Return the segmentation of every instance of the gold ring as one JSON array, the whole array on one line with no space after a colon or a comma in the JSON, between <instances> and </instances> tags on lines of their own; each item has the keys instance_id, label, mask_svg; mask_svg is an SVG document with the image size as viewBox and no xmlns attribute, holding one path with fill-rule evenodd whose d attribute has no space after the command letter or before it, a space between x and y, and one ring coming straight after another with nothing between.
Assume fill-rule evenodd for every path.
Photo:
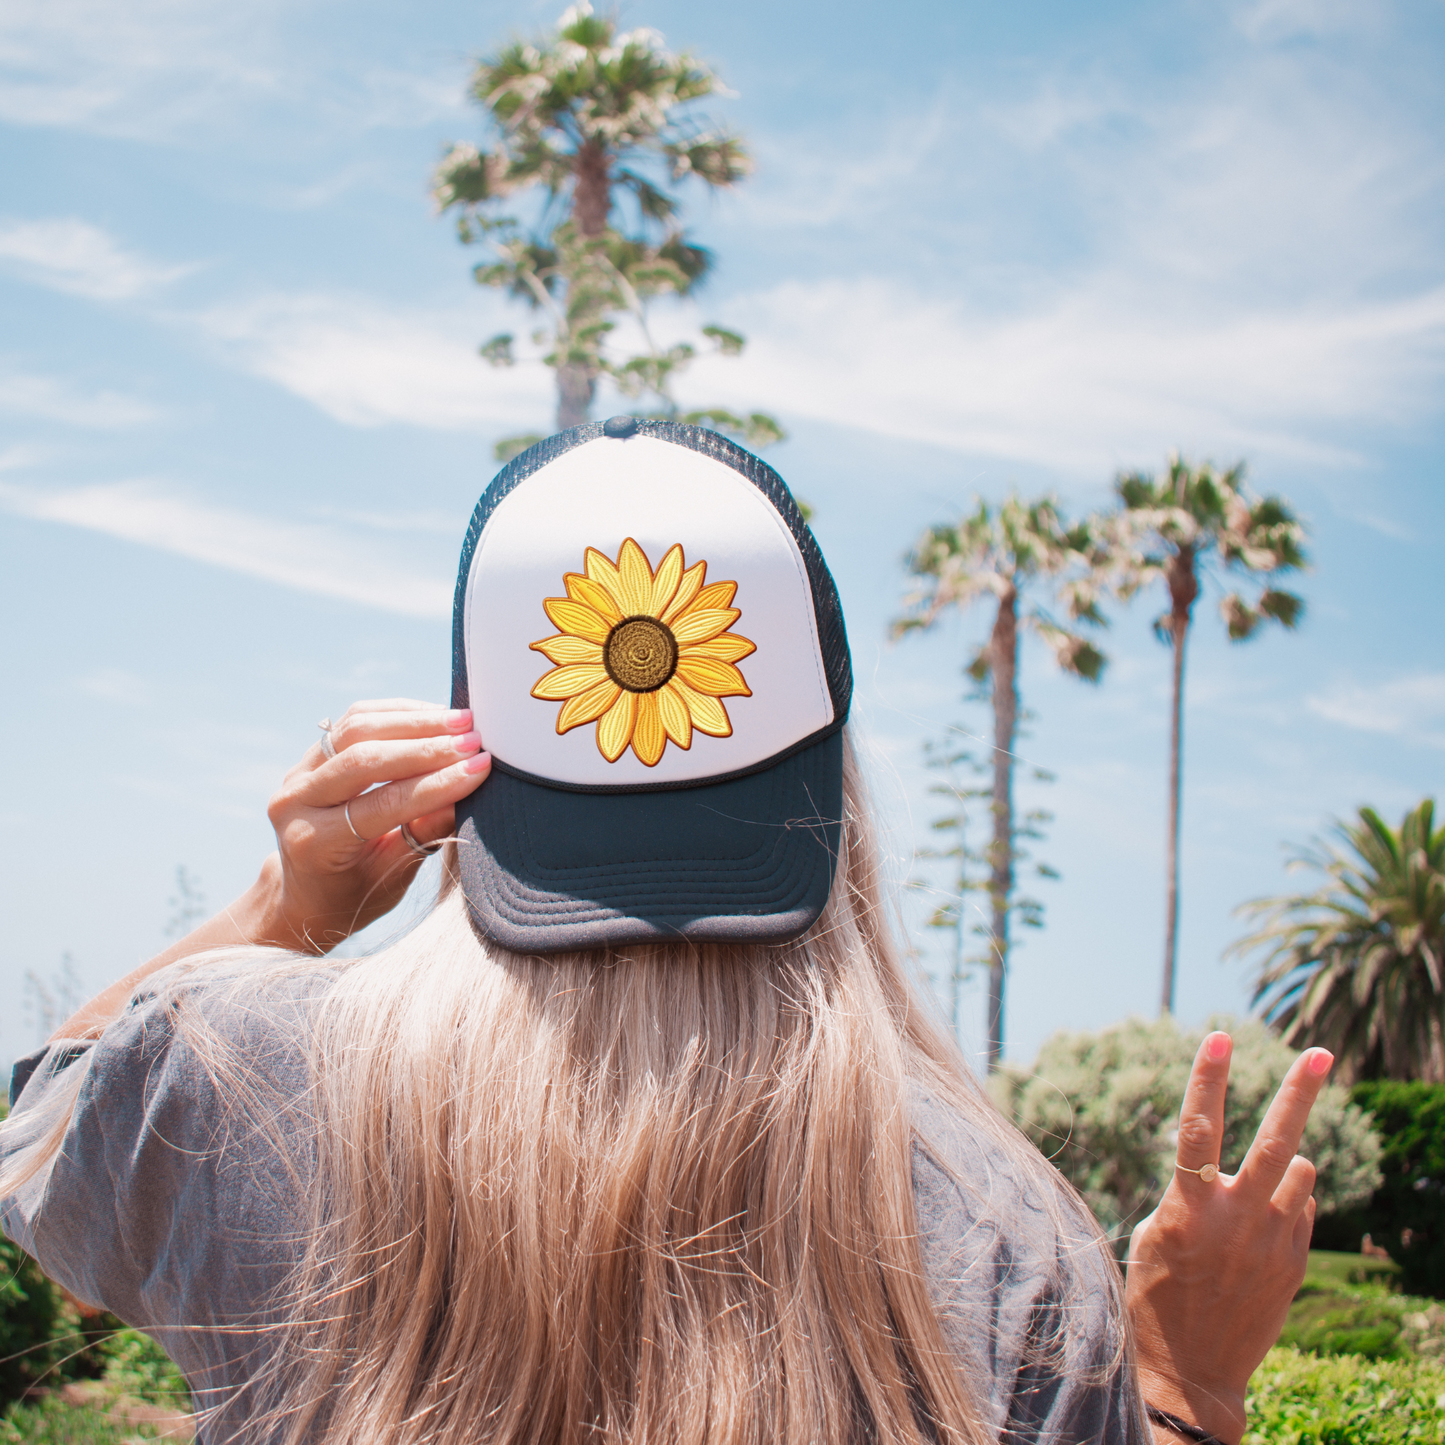
<instances>
[{"instance_id":1,"label":"gold ring","mask_svg":"<svg viewBox=\"0 0 1445 1445\"><path fill-rule=\"evenodd\" d=\"M1220 1171L1217 1165L1208 1163L1197 1169L1190 1169L1176 1161L1174 1168L1180 1172L1185 1172L1196 1175L1202 1183L1211 1184L1219 1175Z\"/></svg>"}]
</instances>

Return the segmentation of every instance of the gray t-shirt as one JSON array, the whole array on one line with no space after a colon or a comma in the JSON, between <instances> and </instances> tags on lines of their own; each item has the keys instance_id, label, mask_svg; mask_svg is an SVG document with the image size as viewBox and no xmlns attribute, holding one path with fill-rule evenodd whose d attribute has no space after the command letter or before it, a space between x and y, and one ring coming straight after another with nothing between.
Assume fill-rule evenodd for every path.
<instances>
[{"instance_id":1,"label":"gray t-shirt","mask_svg":"<svg viewBox=\"0 0 1445 1445\"><path fill-rule=\"evenodd\" d=\"M315 1164L301 1110L281 1111L219 1096L209 1071L177 1031L173 1007L148 992L95 1041L58 1042L15 1065L11 1117L0 1151L10 1152L74 1068L88 1067L64 1144L49 1166L3 1205L4 1230L76 1297L107 1309L156 1338L189 1378L199 1408L215 1412L202 1423L199 1440L260 1440L263 1432L247 1427L248 1383L268 1360L268 1302L299 1259L308 1219L306 1181ZM1107 1305L1107 1268L1085 1224L1061 1233L1033 1182L1019 1179L1004 1155L951 1110L921 1096L914 1101L913 1181L923 1262L937 1307L966 1378L983 1386L994 1427L1004 1441L1150 1443L1131 1368L1110 1368L1118 1353L1118 1334ZM260 1080L254 1099L304 1098L309 1079L303 1041L309 1008L335 973L323 966L242 990L209 988L202 972L185 989L217 1039Z\"/></svg>"}]
</instances>

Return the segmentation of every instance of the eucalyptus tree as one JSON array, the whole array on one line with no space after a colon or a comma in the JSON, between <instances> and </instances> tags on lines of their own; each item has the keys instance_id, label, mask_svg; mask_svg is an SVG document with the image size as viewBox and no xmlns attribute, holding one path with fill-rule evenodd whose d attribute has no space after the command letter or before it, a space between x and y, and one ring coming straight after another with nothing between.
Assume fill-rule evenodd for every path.
<instances>
[{"instance_id":1,"label":"eucalyptus tree","mask_svg":"<svg viewBox=\"0 0 1445 1445\"><path fill-rule=\"evenodd\" d=\"M1320 842L1295 854L1292 866L1324 875L1318 887L1306 893L1254 900L1239 911L1260 925L1229 950L1238 957L1264 951L1255 980L1254 1004L1263 1003L1265 1017L1293 1047L1324 1046L1336 1054L1342 1081L1381 1078L1445 1083L1445 827L1435 827L1433 801L1427 798L1405 815L1399 828L1391 828L1373 808L1361 807L1357 823L1335 823L1335 844Z\"/></svg>"},{"instance_id":2,"label":"eucalyptus tree","mask_svg":"<svg viewBox=\"0 0 1445 1445\"><path fill-rule=\"evenodd\" d=\"M1301 598L1274 585L1278 575L1305 567L1304 527L1285 501L1276 496L1256 497L1245 488L1243 462L1223 472L1208 464L1193 466L1175 453L1163 474L1128 473L1118 476L1116 490L1120 503L1106 545L1116 590L1125 600L1156 581L1167 587L1169 608L1154 621L1155 634L1172 649L1173 675L1168 820L1166 838L1166 932L1160 1012L1173 1011L1177 956L1184 691L1186 646L1201 585L1212 573L1247 586L1248 591L1228 590L1219 605L1231 642L1243 642L1270 621L1293 629L1304 611Z\"/></svg>"},{"instance_id":3,"label":"eucalyptus tree","mask_svg":"<svg viewBox=\"0 0 1445 1445\"><path fill-rule=\"evenodd\" d=\"M990 1071L998 1066L1002 1049L1004 994L1010 947L1009 915L1021 906L1014 898L1018 830L1013 804L1014 748L1019 720L1018 674L1020 629L1033 632L1049 646L1059 666L1071 675L1097 683L1105 665L1104 655L1080 632L1059 622L1039 598L1040 592L1063 605L1070 622L1102 625L1095 594L1100 558L1090 524L1067 528L1053 496L1026 503L1015 495L996 508L977 498L972 512L953 524L930 527L907 557L907 566L923 585L908 599L906 614L894 624L895 635L932 626L946 611L993 602L990 634L966 666L969 677L988 687L993 719L990 803L993 836L987 851L987 890L990 907L988 1057Z\"/></svg>"},{"instance_id":4,"label":"eucalyptus tree","mask_svg":"<svg viewBox=\"0 0 1445 1445\"><path fill-rule=\"evenodd\" d=\"M692 178L711 190L729 189L753 169L740 137L711 125L696 113L696 102L723 91L715 72L689 55L671 52L652 29L619 32L615 18L597 16L585 0L563 13L554 32L533 41L516 40L477 64L469 90L492 124L493 147L454 144L435 173L433 194L440 209L455 212L462 241L488 245L491 256L473 270L478 283L501 289L545 318L532 337L556 375L558 428L586 420L601 377L609 377L627 396L655 398L665 416L710 424L759 445L782 436L776 422L760 412L744 418L718 407L684 414L673 397L673 381L698 353L692 342L657 343L649 327L648 302L657 296L688 297L710 271L711 255L688 240L679 217L679 189ZM514 335L503 332L482 345L482 355L495 366L515 364ZM706 344L724 354L738 354L744 338L720 326L702 328ZM643 346L633 355L615 354L608 336L629 317ZM527 194L535 200L530 228L505 209ZM502 449L532 440L516 437Z\"/></svg>"}]
</instances>

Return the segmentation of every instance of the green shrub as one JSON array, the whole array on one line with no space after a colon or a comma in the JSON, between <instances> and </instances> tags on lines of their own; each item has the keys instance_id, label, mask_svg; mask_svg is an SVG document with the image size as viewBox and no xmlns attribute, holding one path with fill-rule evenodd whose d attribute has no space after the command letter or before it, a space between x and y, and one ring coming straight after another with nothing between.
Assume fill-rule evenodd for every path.
<instances>
[{"instance_id":1,"label":"green shrub","mask_svg":"<svg viewBox=\"0 0 1445 1445\"><path fill-rule=\"evenodd\" d=\"M161 1347L148 1336L134 1329L124 1328L104 1339L97 1348L106 1362L103 1377L105 1384L134 1399L182 1410L190 1410L190 1395L185 1378Z\"/></svg>"},{"instance_id":2,"label":"green shrub","mask_svg":"<svg viewBox=\"0 0 1445 1445\"><path fill-rule=\"evenodd\" d=\"M63 1324L61 1295L32 1259L8 1239L0 1238L0 1401L16 1399L57 1364L61 1352L54 1338Z\"/></svg>"},{"instance_id":3,"label":"green shrub","mask_svg":"<svg viewBox=\"0 0 1445 1445\"><path fill-rule=\"evenodd\" d=\"M1374 1126L1382 1141L1381 1183L1362 1213L1364 1226L1401 1266L1401 1283L1412 1294L1445 1297L1445 1084L1387 1081L1371 1081L1355 1085L1351 1099L1373 1116ZM1408 1229L1410 1244L1403 1243Z\"/></svg>"},{"instance_id":4,"label":"green shrub","mask_svg":"<svg viewBox=\"0 0 1445 1445\"><path fill-rule=\"evenodd\" d=\"M1429 1299L1398 1293L1398 1269L1390 1263L1350 1255L1311 1251L1307 1275L1293 1303L1279 1343L1317 1354L1351 1354L1373 1359L1417 1359L1445 1367L1445 1308Z\"/></svg>"},{"instance_id":5,"label":"green shrub","mask_svg":"<svg viewBox=\"0 0 1445 1445\"><path fill-rule=\"evenodd\" d=\"M989 1082L995 1102L1079 1189L1106 1231L1121 1245L1134 1225L1157 1206L1173 1168L1178 1113L1190 1067L1204 1030L1182 1031L1167 1017L1156 1021L1131 1020L1097 1034L1058 1033L1045 1043L1031 1071L1001 1069ZM1343 1087L1326 1086L1312 1112L1301 1150L1318 1166L1316 1197L1323 1213L1368 1200L1378 1181L1380 1144L1363 1110L1351 1104ZM1295 1054L1258 1021L1218 1019L1208 1026L1227 1028L1235 1038L1222 1164L1227 1171L1238 1166Z\"/></svg>"},{"instance_id":6,"label":"green shrub","mask_svg":"<svg viewBox=\"0 0 1445 1445\"><path fill-rule=\"evenodd\" d=\"M113 1419L88 1405L69 1402L51 1393L32 1403L13 1402L0 1417L0 1445L128 1445L133 1440L156 1438L154 1429Z\"/></svg>"},{"instance_id":7,"label":"green shrub","mask_svg":"<svg viewBox=\"0 0 1445 1445\"><path fill-rule=\"evenodd\" d=\"M1416 1361L1367 1361L1355 1356L1313 1356L1286 1346L1271 1351L1252 1379L1247 1400L1248 1424L1243 1445L1441 1445L1445 1440L1445 1372L1430 1364Z\"/></svg>"}]
</instances>

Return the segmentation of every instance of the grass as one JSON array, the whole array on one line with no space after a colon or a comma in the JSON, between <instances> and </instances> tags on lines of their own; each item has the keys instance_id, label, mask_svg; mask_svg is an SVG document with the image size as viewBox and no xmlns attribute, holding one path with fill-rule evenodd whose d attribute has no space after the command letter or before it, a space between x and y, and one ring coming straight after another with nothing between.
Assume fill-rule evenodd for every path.
<instances>
[{"instance_id":1,"label":"grass","mask_svg":"<svg viewBox=\"0 0 1445 1445\"><path fill-rule=\"evenodd\" d=\"M1291 1309L1280 1343L1317 1355L1356 1355L1369 1360L1427 1359L1445 1367L1445 1311L1437 1301L1397 1293L1393 1286L1399 1269L1391 1261L1367 1260L1357 1255L1315 1251L1310 1254L1308 1273Z\"/></svg>"}]
</instances>

